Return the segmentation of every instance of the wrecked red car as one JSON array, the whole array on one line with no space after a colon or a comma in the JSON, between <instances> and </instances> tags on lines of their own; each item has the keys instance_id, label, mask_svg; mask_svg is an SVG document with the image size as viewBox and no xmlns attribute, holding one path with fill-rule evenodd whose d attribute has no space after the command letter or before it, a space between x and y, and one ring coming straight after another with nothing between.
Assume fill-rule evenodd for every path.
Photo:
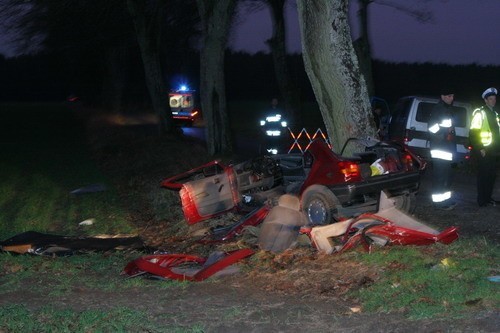
<instances>
[{"instance_id":1,"label":"wrecked red car","mask_svg":"<svg viewBox=\"0 0 500 333\"><path fill-rule=\"evenodd\" d=\"M380 191L385 191L387 196L396 198L397 207L403 211L411 211L414 207L416 193L419 187L420 173L425 167L425 162L406 148L396 143L367 140L350 139L345 144L340 154L333 152L326 143L320 140L313 141L305 154L288 154L258 157L249 161L233 165L225 165L219 161L213 161L184 173L163 180L161 186L175 190L179 190L184 214L188 224L193 224L213 217L234 209L241 209L247 206L260 206L284 193L290 193L300 196L302 210L306 215L310 225L325 225L367 212L377 212ZM346 152L350 152L348 156L342 155Z\"/></svg>"}]
</instances>

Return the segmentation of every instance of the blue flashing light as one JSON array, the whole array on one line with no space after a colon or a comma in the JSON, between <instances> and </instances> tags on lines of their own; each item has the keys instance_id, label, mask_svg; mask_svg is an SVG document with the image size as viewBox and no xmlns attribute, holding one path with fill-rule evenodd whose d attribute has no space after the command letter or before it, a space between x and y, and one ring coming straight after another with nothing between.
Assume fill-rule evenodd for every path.
<instances>
[{"instance_id":1,"label":"blue flashing light","mask_svg":"<svg viewBox=\"0 0 500 333\"><path fill-rule=\"evenodd\" d=\"M187 91L188 89L189 88L185 85L181 85L178 90L179 91Z\"/></svg>"}]
</instances>

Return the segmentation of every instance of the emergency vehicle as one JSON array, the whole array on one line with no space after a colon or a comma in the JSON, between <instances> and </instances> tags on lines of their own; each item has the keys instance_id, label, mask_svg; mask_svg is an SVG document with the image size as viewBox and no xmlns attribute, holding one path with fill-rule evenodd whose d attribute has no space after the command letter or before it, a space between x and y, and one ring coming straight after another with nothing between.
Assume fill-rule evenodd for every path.
<instances>
[{"instance_id":1,"label":"emergency vehicle","mask_svg":"<svg viewBox=\"0 0 500 333\"><path fill-rule=\"evenodd\" d=\"M201 117L201 111L198 105L197 98L195 90L190 90L188 86L182 84L179 88L169 93L169 104L172 114L173 119L179 121L188 125L188 126L192 125L195 121Z\"/></svg>"}]
</instances>

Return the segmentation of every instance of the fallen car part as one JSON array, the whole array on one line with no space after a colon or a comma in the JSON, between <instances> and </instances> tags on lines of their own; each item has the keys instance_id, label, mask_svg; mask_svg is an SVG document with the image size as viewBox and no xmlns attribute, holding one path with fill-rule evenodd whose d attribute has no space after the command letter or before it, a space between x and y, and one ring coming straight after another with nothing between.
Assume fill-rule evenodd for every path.
<instances>
[{"instance_id":1,"label":"fallen car part","mask_svg":"<svg viewBox=\"0 0 500 333\"><path fill-rule=\"evenodd\" d=\"M321 252L329 254L336 252L342 252L351 249L361 243L367 252L372 244L383 245L427 245L439 242L444 244L448 244L454 241L458 238L458 227L451 227L441 232L434 229L406 214L396 208L396 199L388 198L382 191L380 200L380 204L378 212L374 214L368 212L357 217L325 226L319 226L303 232L309 235L314 246Z\"/></svg>"},{"instance_id":2,"label":"fallen car part","mask_svg":"<svg viewBox=\"0 0 500 333\"><path fill-rule=\"evenodd\" d=\"M267 205L263 206L255 209L241 218L240 220L233 224L225 227L214 228L211 233L199 240L198 242L204 244L208 244L222 242L232 239L235 237L240 235L247 226L256 226L263 222L268 214L271 208Z\"/></svg>"},{"instance_id":3,"label":"fallen car part","mask_svg":"<svg viewBox=\"0 0 500 333\"><path fill-rule=\"evenodd\" d=\"M188 224L194 224L225 213L234 209L239 210L244 196L253 198L250 200L253 206L261 206L267 198L284 193L280 187L282 183L282 177L281 170L270 156L262 156L234 165L226 165L218 161L213 161L175 176L167 178L161 182L161 186L173 190L179 190L184 215Z\"/></svg>"},{"instance_id":4,"label":"fallen car part","mask_svg":"<svg viewBox=\"0 0 500 333\"><path fill-rule=\"evenodd\" d=\"M213 276L231 273L236 273L236 269L229 267L239 261L254 254L253 250L247 248L226 253L220 252L214 252L209 257L205 258L193 255L183 254L173 254L151 255L141 257L127 264L123 273L133 277L147 273L159 278L183 281L201 281Z\"/></svg>"},{"instance_id":5,"label":"fallen car part","mask_svg":"<svg viewBox=\"0 0 500 333\"><path fill-rule=\"evenodd\" d=\"M299 234L300 227L307 224L307 220L305 216L300 210L300 201L298 197L288 194L280 196L277 206L273 207L265 219L260 229L258 240L259 247L264 250L270 251L275 253L279 253L293 246Z\"/></svg>"},{"instance_id":6,"label":"fallen car part","mask_svg":"<svg viewBox=\"0 0 500 333\"><path fill-rule=\"evenodd\" d=\"M143 241L138 236L112 236L106 235L91 237L75 237L47 234L32 231L28 231L12 237L4 241L0 242L0 250L8 252L23 254L27 253L41 255L55 255L60 256L92 251L128 250L145 249Z\"/></svg>"}]
</instances>

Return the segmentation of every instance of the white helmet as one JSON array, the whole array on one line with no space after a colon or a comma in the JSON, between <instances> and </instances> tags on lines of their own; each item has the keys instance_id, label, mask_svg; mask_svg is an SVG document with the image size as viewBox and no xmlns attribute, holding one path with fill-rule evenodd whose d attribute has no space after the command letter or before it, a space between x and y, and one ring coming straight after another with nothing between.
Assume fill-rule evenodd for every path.
<instances>
[{"instance_id":1,"label":"white helmet","mask_svg":"<svg viewBox=\"0 0 500 333\"><path fill-rule=\"evenodd\" d=\"M493 87L491 87L487 89L482 93L482 97L483 99L488 98L488 97L493 95L497 95L497 89Z\"/></svg>"}]
</instances>

